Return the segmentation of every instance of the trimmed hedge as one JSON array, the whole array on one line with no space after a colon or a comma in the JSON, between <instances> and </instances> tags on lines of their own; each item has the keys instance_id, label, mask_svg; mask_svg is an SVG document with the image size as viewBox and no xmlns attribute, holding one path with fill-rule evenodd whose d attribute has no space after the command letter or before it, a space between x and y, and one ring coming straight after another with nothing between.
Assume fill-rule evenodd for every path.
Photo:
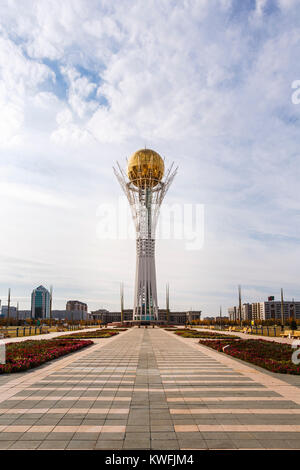
<instances>
[{"instance_id":1,"label":"trimmed hedge","mask_svg":"<svg viewBox=\"0 0 300 470\"><path fill-rule=\"evenodd\" d=\"M44 363L79 350L92 344L92 341L83 341L77 340L71 342L63 339L54 339L50 340L30 340L6 344L6 364L0 364L0 374L25 371L39 366Z\"/></svg>"},{"instance_id":2,"label":"trimmed hedge","mask_svg":"<svg viewBox=\"0 0 300 470\"><path fill-rule=\"evenodd\" d=\"M254 340L254 339L245 340L241 339L233 341L234 340L222 340L214 341L202 340L200 339L199 343L206 346L228 355L256 365L276 373L290 374L295 375L300 375L300 365L294 364L292 361L292 354L296 351L288 344L280 343L273 341L268 341L261 339Z\"/></svg>"},{"instance_id":3,"label":"trimmed hedge","mask_svg":"<svg viewBox=\"0 0 300 470\"><path fill-rule=\"evenodd\" d=\"M181 329L183 330L178 330L174 333L177 335L186 338L204 338L213 340L230 338L228 339L236 339L236 336L230 335L226 335L218 332L204 331L200 331L189 329Z\"/></svg>"},{"instance_id":4,"label":"trimmed hedge","mask_svg":"<svg viewBox=\"0 0 300 470\"><path fill-rule=\"evenodd\" d=\"M81 334L80 332L61 336L58 338L69 339L89 339L89 338L93 339L102 338L108 338L116 335L120 333L118 332L126 331L126 329L99 329L99 330L83 332Z\"/></svg>"}]
</instances>

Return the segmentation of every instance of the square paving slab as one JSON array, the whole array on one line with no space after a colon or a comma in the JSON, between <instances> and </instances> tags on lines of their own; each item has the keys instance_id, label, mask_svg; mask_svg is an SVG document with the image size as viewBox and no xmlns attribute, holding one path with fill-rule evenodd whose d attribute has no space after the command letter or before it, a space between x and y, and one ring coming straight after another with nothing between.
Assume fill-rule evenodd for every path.
<instances>
[{"instance_id":1,"label":"square paving slab","mask_svg":"<svg viewBox=\"0 0 300 470\"><path fill-rule=\"evenodd\" d=\"M86 449L154 449L300 449L300 379L292 384L279 378L199 345L194 341L182 338L158 328L134 328L115 337L101 340L87 350L81 351L31 372L1 377L0 394L0 449L41 449Z\"/></svg>"}]
</instances>

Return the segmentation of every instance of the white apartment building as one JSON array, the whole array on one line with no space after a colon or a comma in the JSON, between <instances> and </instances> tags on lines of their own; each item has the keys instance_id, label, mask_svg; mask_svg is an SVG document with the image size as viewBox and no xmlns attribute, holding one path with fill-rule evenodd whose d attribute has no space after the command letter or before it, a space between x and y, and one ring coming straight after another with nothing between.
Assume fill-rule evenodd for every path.
<instances>
[{"instance_id":1,"label":"white apartment building","mask_svg":"<svg viewBox=\"0 0 300 470\"><path fill-rule=\"evenodd\" d=\"M269 300L271 301L257 302L251 304L247 303L242 305L242 320L281 320L281 301ZM284 320L293 319L300 320L300 301L283 301L284 313ZM235 321L239 320L239 307L228 307L228 312L230 320Z\"/></svg>"},{"instance_id":2,"label":"white apartment building","mask_svg":"<svg viewBox=\"0 0 300 470\"><path fill-rule=\"evenodd\" d=\"M268 320L272 319L279 320L281 319L281 301L266 301L252 304L252 315L253 319ZM292 319L299 320L300 318L300 301L284 301L283 304L284 316L284 320Z\"/></svg>"}]
</instances>

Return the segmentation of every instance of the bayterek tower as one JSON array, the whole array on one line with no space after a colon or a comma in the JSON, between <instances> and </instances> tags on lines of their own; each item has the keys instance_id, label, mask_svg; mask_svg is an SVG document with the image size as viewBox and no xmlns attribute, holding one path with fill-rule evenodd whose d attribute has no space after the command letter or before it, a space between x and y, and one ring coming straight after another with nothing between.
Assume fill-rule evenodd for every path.
<instances>
[{"instance_id":1,"label":"bayterek tower","mask_svg":"<svg viewBox=\"0 0 300 470\"><path fill-rule=\"evenodd\" d=\"M127 174L118 163L114 171L126 195L130 205L136 230L136 268L133 321L138 322L158 321L158 316L157 289L156 280L155 257L155 233L160 207L169 187L173 180L177 171L172 163L166 172L164 161L158 153L150 149L144 149L136 151L128 160Z\"/></svg>"}]
</instances>

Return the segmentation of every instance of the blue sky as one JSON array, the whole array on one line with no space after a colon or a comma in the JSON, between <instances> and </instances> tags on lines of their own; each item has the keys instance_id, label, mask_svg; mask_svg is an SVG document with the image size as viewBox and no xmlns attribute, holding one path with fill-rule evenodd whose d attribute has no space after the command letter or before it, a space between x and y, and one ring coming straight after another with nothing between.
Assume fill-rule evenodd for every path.
<instances>
[{"instance_id":1,"label":"blue sky","mask_svg":"<svg viewBox=\"0 0 300 470\"><path fill-rule=\"evenodd\" d=\"M166 198L167 203L205 204L205 241L202 250L187 252L184 240L157 241L157 269L159 304L164 307L164 285L170 283L171 305L174 310L194 308L214 316L222 303L224 311L237 301L237 285L242 284L244 301L264 300L269 294L278 297L282 286L288 298L300 298L299 271L299 239L300 217L299 188L299 128L300 106L292 103L292 82L300 78L299 60L300 46L300 10L297 0L208 0L162 1L36 0L0 0L0 222L0 298L4 301L8 287L12 288L13 302L20 301L20 308L29 308L31 290L41 284L54 286L54 308L63 308L66 300L74 297L88 302L90 309L100 307L118 309L119 281L125 282L125 304L132 307L135 260L135 245L133 240L102 240L97 237L97 210L102 202L116 204L121 191L111 169L116 160L122 162L145 144L179 166L179 172Z\"/></svg>"}]
</instances>

